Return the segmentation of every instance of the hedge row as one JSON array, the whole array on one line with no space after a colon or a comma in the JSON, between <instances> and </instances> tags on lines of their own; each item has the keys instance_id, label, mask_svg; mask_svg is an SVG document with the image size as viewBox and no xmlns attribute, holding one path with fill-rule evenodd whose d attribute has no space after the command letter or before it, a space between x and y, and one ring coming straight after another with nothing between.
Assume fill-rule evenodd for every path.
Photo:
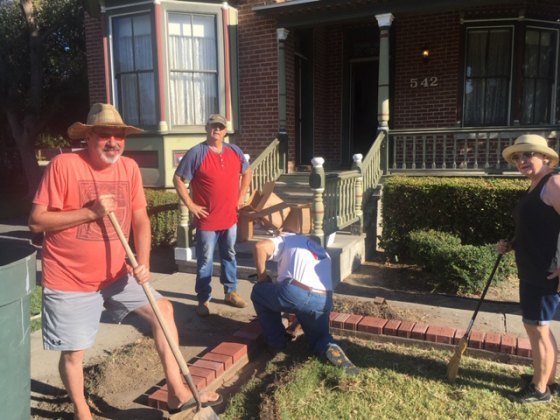
<instances>
[{"instance_id":1,"label":"hedge row","mask_svg":"<svg viewBox=\"0 0 560 420\"><path fill-rule=\"evenodd\" d=\"M145 189L145 193L148 204L147 210L150 218L152 234L152 248L164 246L173 246L176 242L176 235L180 214L178 206L178 197L176 193L163 190Z\"/></svg>"},{"instance_id":2,"label":"hedge row","mask_svg":"<svg viewBox=\"0 0 560 420\"><path fill-rule=\"evenodd\" d=\"M468 245L463 245L458 237L444 232L430 230L426 231L412 231L409 235L408 249L412 259L427 272L437 274L426 279L434 288L441 291L459 294L465 294L480 293L483 289L498 257L494 244L480 246ZM510 276L516 274L516 268L513 253L508 253L503 256L502 260L495 273L493 280L494 284L501 282Z\"/></svg>"},{"instance_id":3,"label":"hedge row","mask_svg":"<svg viewBox=\"0 0 560 420\"><path fill-rule=\"evenodd\" d=\"M387 179L384 184L382 199L382 233L380 242L388 257L394 259L405 259L410 257L407 244L410 232L414 230L427 230L432 229L456 235L464 244L479 245L494 243L510 234L514 227L512 211L521 193L528 189L528 181L520 179L419 177L394 176Z\"/></svg>"}]
</instances>

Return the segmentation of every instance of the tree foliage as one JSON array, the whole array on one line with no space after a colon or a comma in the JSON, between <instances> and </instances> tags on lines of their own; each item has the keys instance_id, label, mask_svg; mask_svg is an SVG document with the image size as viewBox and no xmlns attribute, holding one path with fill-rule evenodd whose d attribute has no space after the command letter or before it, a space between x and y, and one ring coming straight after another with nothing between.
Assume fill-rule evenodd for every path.
<instances>
[{"instance_id":1,"label":"tree foliage","mask_svg":"<svg viewBox=\"0 0 560 420\"><path fill-rule=\"evenodd\" d=\"M34 191L40 175L34 153L35 143L41 135L64 136L67 127L76 120L82 120L87 111L88 103L83 10L81 0L21 0L17 1L0 1L0 96L0 121L5 122L0 129L0 141L15 143L20 154L30 193Z\"/></svg>"}]
</instances>

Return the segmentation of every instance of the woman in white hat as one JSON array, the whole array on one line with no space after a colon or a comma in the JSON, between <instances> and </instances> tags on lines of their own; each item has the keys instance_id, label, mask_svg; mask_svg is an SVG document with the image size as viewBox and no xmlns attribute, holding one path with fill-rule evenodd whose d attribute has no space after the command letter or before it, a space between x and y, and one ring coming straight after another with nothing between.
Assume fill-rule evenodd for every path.
<instances>
[{"instance_id":1,"label":"woman in white hat","mask_svg":"<svg viewBox=\"0 0 560 420\"><path fill-rule=\"evenodd\" d=\"M505 160L518 169L520 173L528 178L531 183L529 189L520 199L514 211L515 229L515 239L509 242L501 240L496 247L500 253L514 249L520 282L519 292L524 326L530 341L533 358L534 375L521 375L524 386L521 390L507 396L510 400L521 403L537 403L550 401L553 395L558 395L559 387L555 382L557 358L557 346L555 338L550 329L550 323L560 304L559 287L560 263L560 176L555 174L555 168L558 164L558 153L548 146L546 139L537 135L522 135L515 140L514 144L504 149L502 154Z\"/></svg>"}]
</instances>

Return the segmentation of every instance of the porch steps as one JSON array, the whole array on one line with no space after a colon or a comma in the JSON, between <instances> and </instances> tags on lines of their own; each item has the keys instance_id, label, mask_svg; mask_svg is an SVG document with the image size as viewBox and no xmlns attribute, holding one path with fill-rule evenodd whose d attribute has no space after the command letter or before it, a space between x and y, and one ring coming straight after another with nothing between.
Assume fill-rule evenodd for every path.
<instances>
[{"instance_id":1,"label":"porch steps","mask_svg":"<svg viewBox=\"0 0 560 420\"><path fill-rule=\"evenodd\" d=\"M310 172L291 172L293 173L283 174L276 182L274 192L275 193L286 202L292 204L311 204L313 199L312 192L309 186L309 178Z\"/></svg>"}]
</instances>

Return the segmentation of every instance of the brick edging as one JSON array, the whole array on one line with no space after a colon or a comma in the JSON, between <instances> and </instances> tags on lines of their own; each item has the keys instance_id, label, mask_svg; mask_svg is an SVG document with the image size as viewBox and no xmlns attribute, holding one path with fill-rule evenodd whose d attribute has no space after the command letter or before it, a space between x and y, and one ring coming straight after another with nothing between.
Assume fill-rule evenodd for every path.
<instances>
[{"instance_id":1,"label":"brick edging","mask_svg":"<svg viewBox=\"0 0 560 420\"><path fill-rule=\"evenodd\" d=\"M199 390L205 390L216 389L248 363L248 355L264 345L262 329L258 319L254 319L221 343L205 353L190 365L189 369L195 385ZM449 345L456 345L465 333L465 330L445 326L431 325L420 322L382 318L335 312L330 312L330 327L343 334L356 334L363 338L371 339L377 336L427 344L431 343ZM531 357L530 342L526 338L472 330L468 345L470 349L479 350L526 358ZM167 411L167 385L163 384L148 396L148 406ZM291 322L295 320L295 316L291 315L287 318Z\"/></svg>"}]
</instances>

